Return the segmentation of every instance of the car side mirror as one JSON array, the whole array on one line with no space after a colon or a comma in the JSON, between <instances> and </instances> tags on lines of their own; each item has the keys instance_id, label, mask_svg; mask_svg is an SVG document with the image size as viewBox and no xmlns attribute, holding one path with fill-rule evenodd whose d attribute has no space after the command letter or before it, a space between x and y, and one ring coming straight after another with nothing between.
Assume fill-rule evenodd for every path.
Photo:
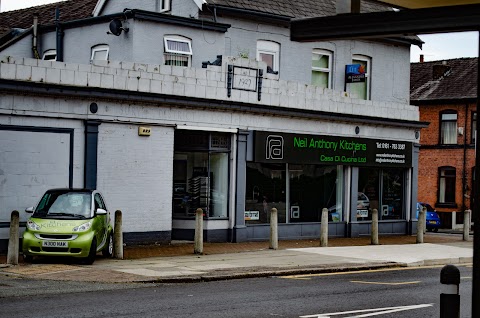
<instances>
[{"instance_id":1,"label":"car side mirror","mask_svg":"<svg viewBox=\"0 0 480 318\"><path fill-rule=\"evenodd\" d=\"M33 213L34 209L34 207L29 207L25 209L25 212L29 213Z\"/></svg>"},{"instance_id":2,"label":"car side mirror","mask_svg":"<svg viewBox=\"0 0 480 318\"><path fill-rule=\"evenodd\" d=\"M107 211L103 209L99 208L96 210L96 214L99 215L106 215L107 213Z\"/></svg>"}]
</instances>

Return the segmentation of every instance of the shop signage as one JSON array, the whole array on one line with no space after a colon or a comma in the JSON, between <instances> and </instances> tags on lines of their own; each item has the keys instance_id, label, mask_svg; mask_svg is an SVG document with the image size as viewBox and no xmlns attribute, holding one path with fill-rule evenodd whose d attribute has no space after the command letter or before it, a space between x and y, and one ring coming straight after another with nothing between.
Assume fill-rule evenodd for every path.
<instances>
[{"instance_id":1,"label":"shop signage","mask_svg":"<svg viewBox=\"0 0 480 318\"><path fill-rule=\"evenodd\" d=\"M347 137L316 135L277 133L269 132L255 131L255 153L254 157L256 162L273 163L314 164L341 165L361 166L384 167L411 167L412 163L412 144L408 142L374 139Z\"/></svg>"},{"instance_id":2,"label":"shop signage","mask_svg":"<svg viewBox=\"0 0 480 318\"><path fill-rule=\"evenodd\" d=\"M357 218L367 218L368 216L368 211L367 209L363 209L361 210L357 210Z\"/></svg>"},{"instance_id":3,"label":"shop signage","mask_svg":"<svg viewBox=\"0 0 480 318\"><path fill-rule=\"evenodd\" d=\"M259 220L259 211L246 211L245 210L244 215L245 220Z\"/></svg>"},{"instance_id":4,"label":"shop signage","mask_svg":"<svg viewBox=\"0 0 480 318\"><path fill-rule=\"evenodd\" d=\"M359 64L353 64L349 65L346 65L346 74L345 79L346 83L350 83L365 82L365 69L363 65Z\"/></svg>"}]
</instances>

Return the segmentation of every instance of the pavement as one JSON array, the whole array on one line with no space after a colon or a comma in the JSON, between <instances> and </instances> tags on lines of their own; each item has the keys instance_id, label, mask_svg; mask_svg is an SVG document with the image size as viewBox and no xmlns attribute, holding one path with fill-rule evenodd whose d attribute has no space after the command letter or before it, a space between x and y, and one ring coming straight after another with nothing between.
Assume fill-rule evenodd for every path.
<instances>
[{"instance_id":1,"label":"pavement","mask_svg":"<svg viewBox=\"0 0 480 318\"><path fill-rule=\"evenodd\" d=\"M221 243L205 243L203 255L195 254L193 242L173 242L168 245L124 246L124 260L105 258L99 254L93 265L82 265L72 259L63 259L39 258L28 264L22 262L20 256L20 265L6 265L6 255L0 256L0 275L11 277L65 281L118 283L139 282L180 283L259 277L278 276L365 270L395 267L440 265L453 264L471 264L473 260L473 242L462 241L462 235L453 232L445 233L426 233L423 244L416 244L416 236L379 236L379 245L371 245L370 237L354 238L329 238L327 247L320 247L320 240L280 240L278 250L269 249L269 242Z\"/></svg>"}]
</instances>

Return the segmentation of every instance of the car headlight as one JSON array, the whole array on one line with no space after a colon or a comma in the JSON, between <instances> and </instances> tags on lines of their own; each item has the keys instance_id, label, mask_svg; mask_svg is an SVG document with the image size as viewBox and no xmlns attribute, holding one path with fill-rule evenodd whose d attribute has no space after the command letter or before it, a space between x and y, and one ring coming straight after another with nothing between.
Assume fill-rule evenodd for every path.
<instances>
[{"instance_id":1,"label":"car headlight","mask_svg":"<svg viewBox=\"0 0 480 318\"><path fill-rule=\"evenodd\" d=\"M27 227L29 230L33 230L38 231L42 228L34 222L35 221L29 220L27 222Z\"/></svg>"},{"instance_id":2,"label":"car headlight","mask_svg":"<svg viewBox=\"0 0 480 318\"><path fill-rule=\"evenodd\" d=\"M90 221L88 222L83 224L75 227L73 228L73 232L82 232L86 231L90 229L92 225L92 222Z\"/></svg>"}]
</instances>

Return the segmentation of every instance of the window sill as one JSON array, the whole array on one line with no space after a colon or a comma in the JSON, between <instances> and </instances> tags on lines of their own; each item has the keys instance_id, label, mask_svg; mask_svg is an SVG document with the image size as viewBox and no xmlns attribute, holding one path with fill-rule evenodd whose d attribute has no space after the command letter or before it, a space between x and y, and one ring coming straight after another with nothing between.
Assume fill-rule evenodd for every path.
<instances>
[{"instance_id":1,"label":"window sill","mask_svg":"<svg viewBox=\"0 0 480 318\"><path fill-rule=\"evenodd\" d=\"M435 203L435 207L444 208L456 208L458 207L456 203Z\"/></svg>"}]
</instances>

